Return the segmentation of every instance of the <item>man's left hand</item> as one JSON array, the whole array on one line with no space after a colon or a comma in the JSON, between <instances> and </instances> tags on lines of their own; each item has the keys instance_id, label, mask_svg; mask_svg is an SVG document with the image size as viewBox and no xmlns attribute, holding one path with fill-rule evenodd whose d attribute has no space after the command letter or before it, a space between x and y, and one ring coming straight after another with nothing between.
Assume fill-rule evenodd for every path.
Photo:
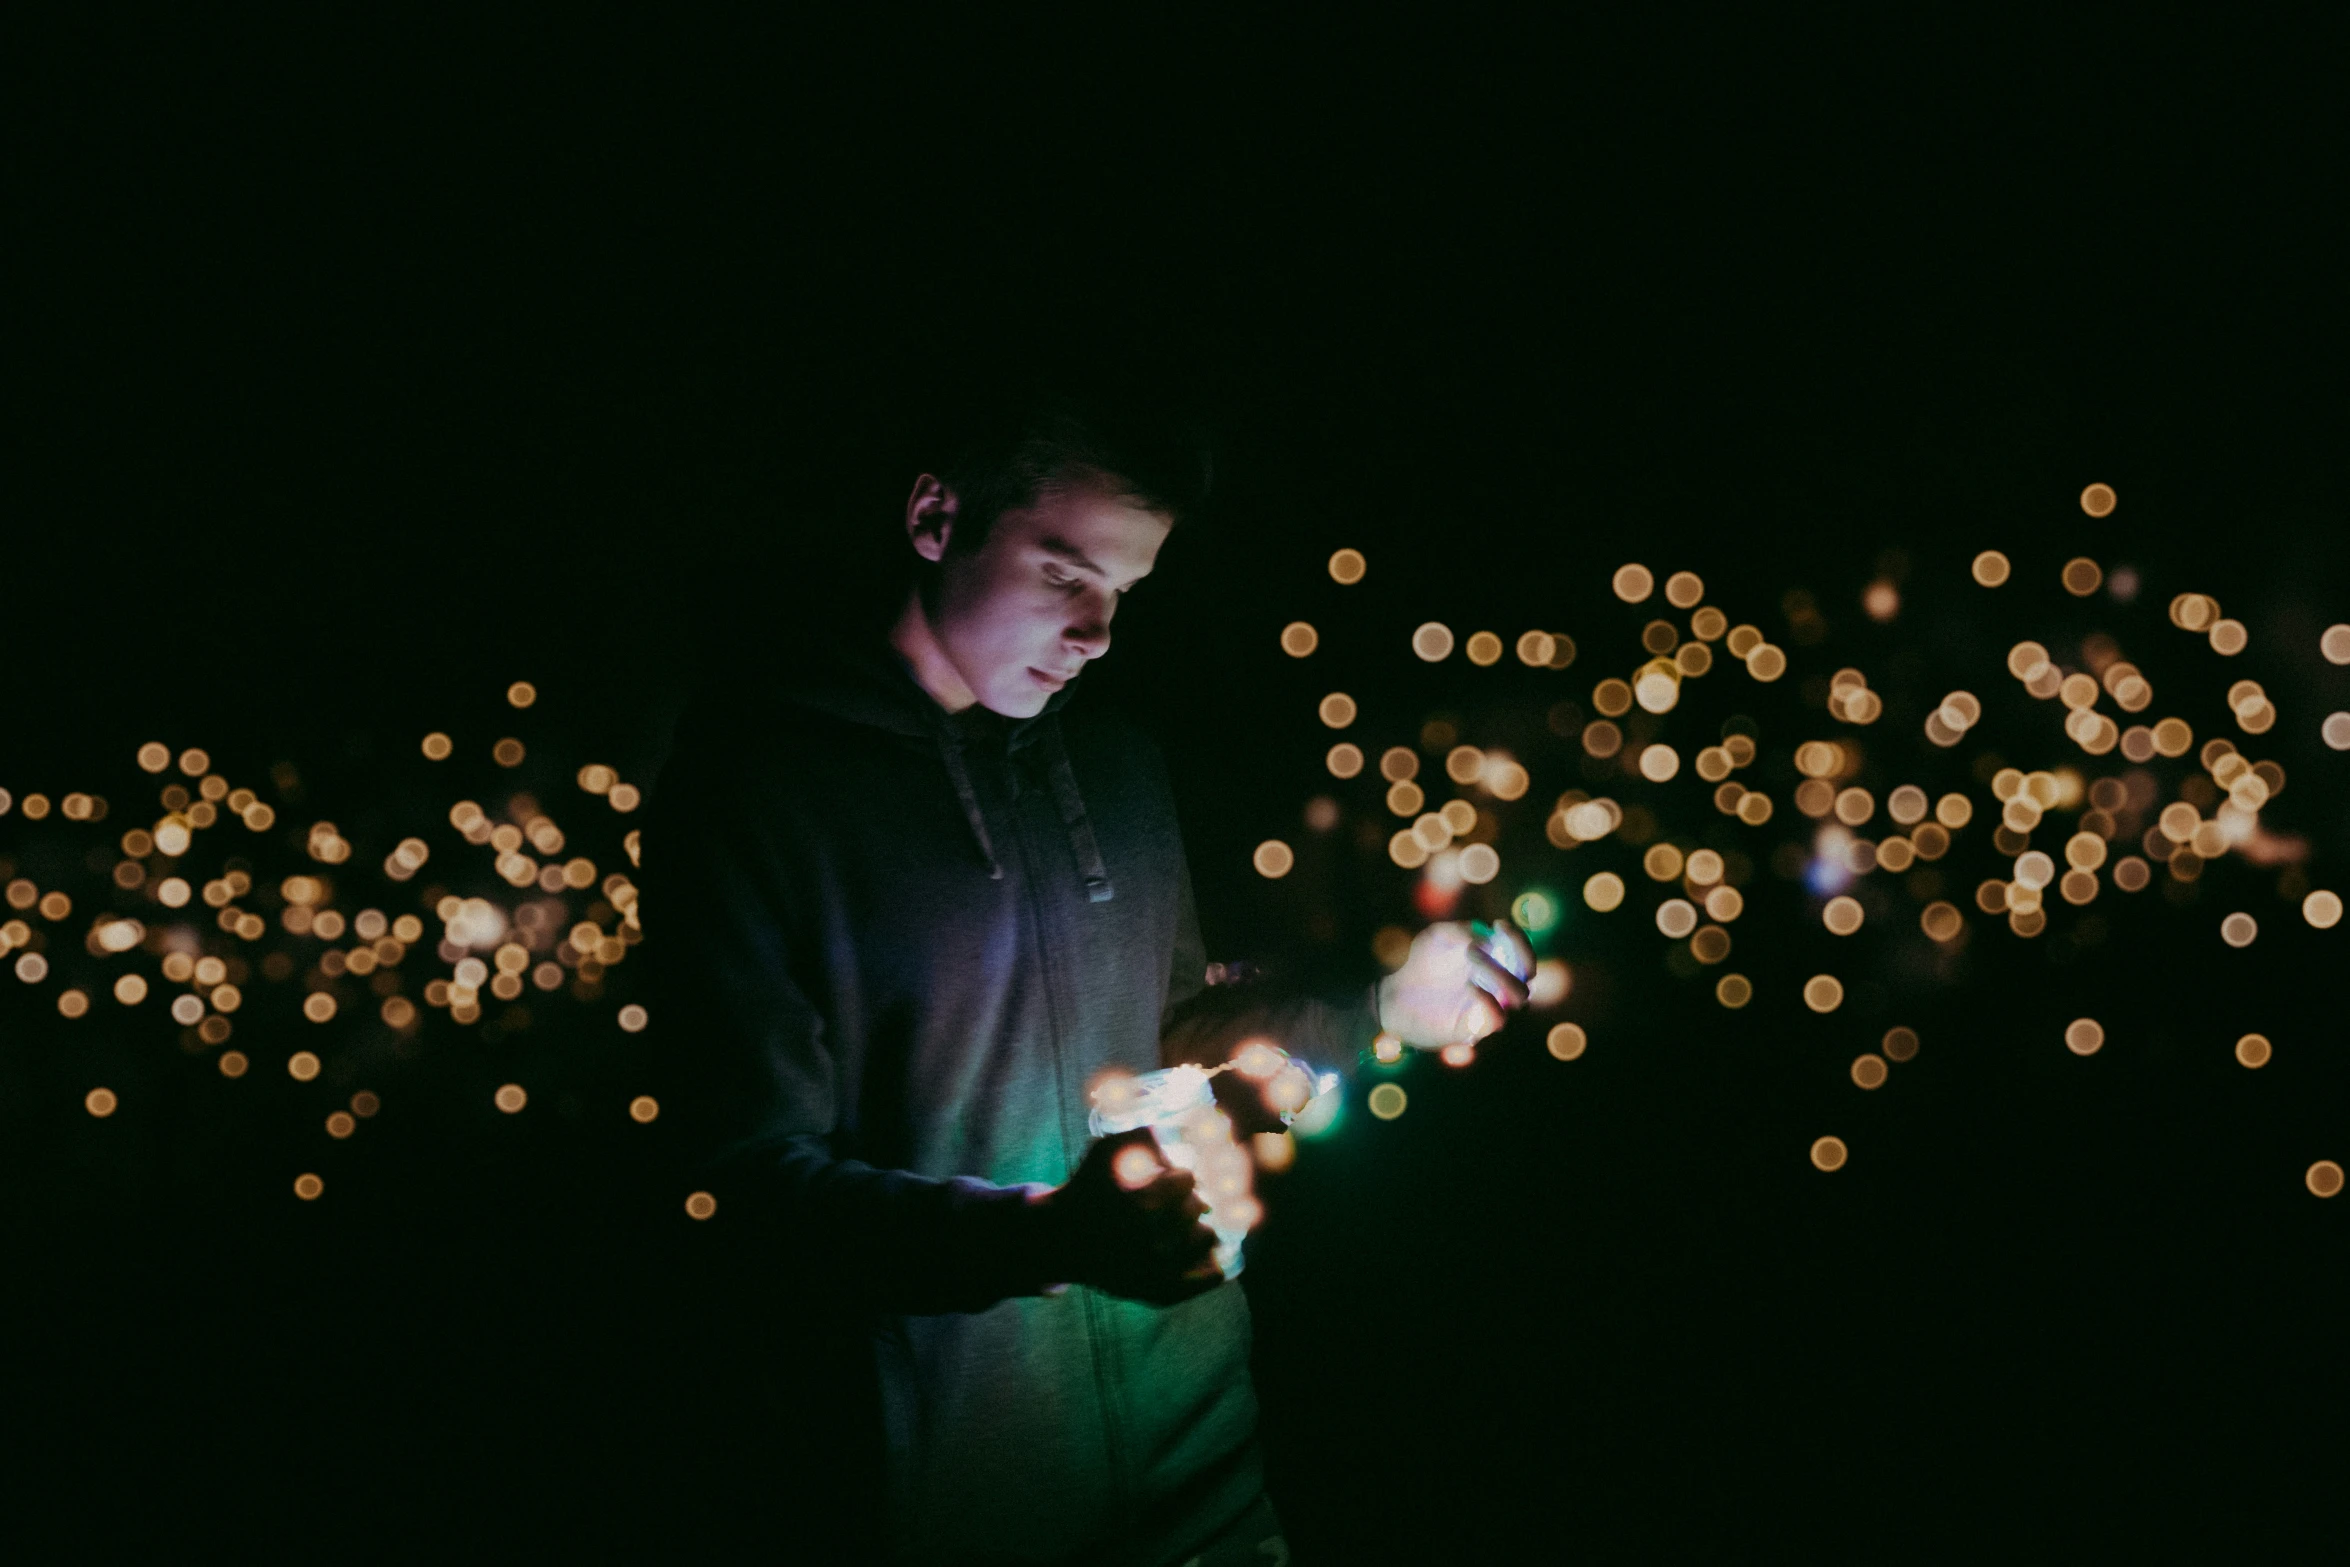
<instances>
[{"instance_id":1,"label":"man's left hand","mask_svg":"<svg viewBox=\"0 0 2350 1567\"><path fill-rule=\"evenodd\" d=\"M1526 981L1532 970L1532 947L1508 921L1495 921L1491 938L1481 943L1468 925L1450 921L1429 926L1415 937L1403 966L1379 983L1379 1027L1417 1049L1439 1049L1452 1044L1473 1043L1500 1028L1508 1013L1524 1006L1529 996Z\"/></svg>"}]
</instances>

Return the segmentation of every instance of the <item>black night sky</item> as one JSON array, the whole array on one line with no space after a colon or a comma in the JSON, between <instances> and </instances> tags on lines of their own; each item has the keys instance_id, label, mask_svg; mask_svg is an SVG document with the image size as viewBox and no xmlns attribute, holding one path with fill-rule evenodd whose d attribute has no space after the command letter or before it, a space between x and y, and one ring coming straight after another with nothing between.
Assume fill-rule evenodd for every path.
<instances>
[{"instance_id":1,"label":"black night sky","mask_svg":"<svg viewBox=\"0 0 2350 1567\"><path fill-rule=\"evenodd\" d=\"M1978 754L2093 769L2000 667L2012 642L2112 635L2196 727L2281 762L2293 784L2262 819L2307 841L2309 885L2342 885L2350 762L2317 737L2350 692L2317 635L2347 619L2339 91L2305 78L2339 36L2085 24L1591 28L1486 35L1459 21L1217 29L1169 12L1121 31L1014 19L687 31L668 16L537 24L83 22L9 50L10 403L0 539L0 788L108 795L104 840L154 814L138 744L202 745L236 784L294 765L286 823L332 818L368 858L437 823L456 797L527 786L586 823L570 773L598 760L648 788L698 680L756 684L889 591L898 514L935 412L1028 375L1147 371L1209 414L1223 459L1215 514L1177 533L1088 685L1135 710L1169 751L1212 954L1315 974L1371 972L1371 932L1412 920L1408 877L1353 844L1378 795L1328 778L1313 702L1343 685L1394 740L1437 713L1516 748L1542 801L1587 781L1544 713L1633 665L1644 619L1607 592L1617 564L1697 570L1729 613L1787 642L1786 593L1810 593L1828 630L1773 690L1716 672L1703 712L1749 713L1779 750L1832 728L1804 681L1867 668L1891 780L1942 692L1966 686L1995 713L1932 783L1965 789ZM1274 1182L1248 1275L1274 1490L1301 1562L2117 1554L2193 1539L2266 1560L2313 1527L2341 1462L2343 1205L2303 1190L2311 1161L2350 1158L2339 930L2309 929L2267 868L2216 862L2190 896L2104 894L2102 940L2019 940L1990 918L1946 971L1873 931L1852 948L1853 1001L1824 1022L1790 999L1826 937L1765 861L1801 824L1777 782L1737 964L1777 991L1730 1015L1629 914L1561 929L1591 1052L1563 1064L1528 1019L1457 1074L1417 1061L1400 1121L1353 1118ZM786 1260L742 1258L679 1213L674 1148L618 1111L682 1043L611 1028L611 996L490 1041L436 1018L423 1048L381 1057L382 1114L335 1144L259 1017L242 1083L116 1005L68 1026L47 994L0 974L0 1136L22 1500L50 1560L207 1552L832 1560L809 1519L857 1437L797 1421ZM1571 632L1584 652L1567 672L1419 665L1403 644L1419 621ZM2163 618L2182 591L2214 594L2254 640L2223 661ZM1844 1076L1854 1052L1906 1021L1926 1043L1875 1095ZM2135 604L2064 598L2055 573L2076 554L2142 575ZM1500 884L1575 888L1586 866L1542 845L1538 810ZM2258 743L2227 725L2224 691L2257 678L2284 716ZM0 819L0 854L29 874L42 853L21 810ZM1268 836L1301 844L1300 872L1269 883L1248 856ZM2015 587L1976 589L1966 563L1993 546L2016 560ZM2231 907L2259 914L2262 941L2233 954L2211 932ZM2093 1013L2115 1042L2086 1062L2057 1041ZM1833 1178L1803 1156L1830 1129L1856 1150ZM2257 1027L2278 1060L2246 1073L2227 1044ZM1315 661L1279 655L1291 619L1322 628ZM1323 570L1342 544L1373 562L1359 590ZM487 745L525 734L533 763L502 776ZM1889 625L1859 607L1880 576L1905 598ZM1345 814L1325 842L1299 816L1321 792ZM489 1089L521 1075L533 1108L500 1116ZM418 757L427 730L459 737L451 772ZM2096 520L2075 499L2094 479L2122 500ZM287 1195L299 1169L329 1172L321 1202ZM70 855L41 884L105 884Z\"/></svg>"}]
</instances>

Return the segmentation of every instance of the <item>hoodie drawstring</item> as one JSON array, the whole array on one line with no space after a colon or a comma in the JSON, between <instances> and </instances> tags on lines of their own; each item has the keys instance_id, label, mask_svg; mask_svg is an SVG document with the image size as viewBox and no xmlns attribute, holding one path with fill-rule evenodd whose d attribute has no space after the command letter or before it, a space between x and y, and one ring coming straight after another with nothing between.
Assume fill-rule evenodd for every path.
<instances>
[{"instance_id":1,"label":"hoodie drawstring","mask_svg":"<svg viewBox=\"0 0 2350 1567\"><path fill-rule=\"evenodd\" d=\"M974 786L964 760L960 738L949 726L941 722L937 731L941 757L980 851L987 865L991 879L1003 880L1003 872L994 852Z\"/></svg>"},{"instance_id":2,"label":"hoodie drawstring","mask_svg":"<svg viewBox=\"0 0 2350 1567\"><path fill-rule=\"evenodd\" d=\"M1115 894L1070 763L1057 714L1047 718L1043 727L1051 785L1090 902L1109 902Z\"/></svg>"},{"instance_id":3,"label":"hoodie drawstring","mask_svg":"<svg viewBox=\"0 0 2350 1567\"><path fill-rule=\"evenodd\" d=\"M1109 902L1115 895L1068 754L1057 717L1048 716L1040 727L1052 791L1089 902ZM936 730L942 760L977 845L987 865L991 879L1003 880L1003 871L986 827L982 810L965 758L961 736L951 725L941 721Z\"/></svg>"}]
</instances>

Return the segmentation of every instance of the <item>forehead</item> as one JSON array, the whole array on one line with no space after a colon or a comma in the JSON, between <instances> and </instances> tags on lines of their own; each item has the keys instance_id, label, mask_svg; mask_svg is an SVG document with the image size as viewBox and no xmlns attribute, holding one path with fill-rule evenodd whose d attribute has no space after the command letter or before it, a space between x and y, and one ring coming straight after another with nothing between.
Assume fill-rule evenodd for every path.
<instances>
[{"instance_id":1,"label":"forehead","mask_svg":"<svg viewBox=\"0 0 2350 1567\"><path fill-rule=\"evenodd\" d=\"M1123 579L1148 573L1172 525L1165 516L1136 507L1131 501L1097 487L1083 486L1048 491L1029 506L1003 512L991 529L990 544L1025 550L1074 551L1110 578Z\"/></svg>"}]
</instances>

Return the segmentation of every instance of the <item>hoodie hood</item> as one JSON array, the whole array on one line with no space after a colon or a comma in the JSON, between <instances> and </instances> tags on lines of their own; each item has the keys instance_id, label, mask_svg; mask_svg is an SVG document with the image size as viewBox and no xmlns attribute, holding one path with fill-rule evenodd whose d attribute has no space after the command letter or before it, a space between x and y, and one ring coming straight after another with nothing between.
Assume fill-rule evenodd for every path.
<instances>
[{"instance_id":1,"label":"hoodie hood","mask_svg":"<svg viewBox=\"0 0 2350 1567\"><path fill-rule=\"evenodd\" d=\"M783 694L786 702L933 747L970 828L973 846L995 880L1004 876L971 773L970 753L998 736L1006 759L1016 761L1031 747L1040 747L1044 769L1089 902L1107 902L1115 895L1063 738L1058 713L1076 695L1076 680L1051 693L1039 714L1011 720L979 706L951 715L921 686L908 662L883 638L835 645Z\"/></svg>"}]
</instances>

